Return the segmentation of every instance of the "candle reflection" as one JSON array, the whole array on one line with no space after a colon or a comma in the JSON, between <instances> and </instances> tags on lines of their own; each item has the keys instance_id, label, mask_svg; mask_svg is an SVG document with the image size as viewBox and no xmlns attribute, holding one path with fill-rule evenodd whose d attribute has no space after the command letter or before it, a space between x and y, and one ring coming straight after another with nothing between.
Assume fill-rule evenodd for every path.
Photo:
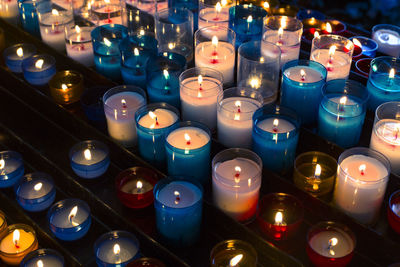
<instances>
[{"instance_id":1,"label":"candle reflection","mask_svg":"<svg viewBox=\"0 0 400 267\"><path fill-rule=\"evenodd\" d=\"M229 265L230 267L234 267L238 265L239 263L243 258L243 254L239 254L237 255L231 259Z\"/></svg>"}]
</instances>

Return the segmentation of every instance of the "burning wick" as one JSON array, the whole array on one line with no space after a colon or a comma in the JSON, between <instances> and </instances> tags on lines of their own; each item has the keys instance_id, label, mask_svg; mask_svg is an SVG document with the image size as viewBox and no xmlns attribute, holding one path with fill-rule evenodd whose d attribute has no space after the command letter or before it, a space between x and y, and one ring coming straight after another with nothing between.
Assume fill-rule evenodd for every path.
<instances>
[{"instance_id":1,"label":"burning wick","mask_svg":"<svg viewBox=\"0 0 400 267\"><path fill-rule=\"evenodd\" d=\"M186 144L189 145L191 144L191 139L189 135L190 134L185 133L184 135L185 141L186 139Z\"/></svg>"},{"instance_id":2,"label":"burning wick","mask_svg":"<svg viewBox=\"0 0 400 267\"><path fill-rule=\"evenodd\" d=\"M4 175L5 171L4 169L5 165L5 163L4 159L1 159L0 162L0 171L1 169L0 174Z\"/></svg>"},{"instance_id":3,"label":"burning wick","mask_svg":"<svg viewBox=\"0 0 400 267\"><path fill-rule=\"evenodd\" d=\"M84 156L86 160L90 161L92 158L92 157L91 153L89 149L85 149L84 152Z\"/></svg>"},{"instance_id":4,"label":"burning wick","mask_svg":"<svg viewBox=\"0 0 400 267\"><path fill-rule=\"evenodd\" d=\"M339 102L340 106L339 104L339 110L343 112L344 110L343 106L346 105L347 101L347 97L345 96L344 96L340 98Z\"/></svg>"},{"instance_id":5,"label":"burning wick","mask_svg":"<svg viewBox=\"0 0 400 267\"><path fill-rule=\"evenodd\" d=\"M239 254L237 255L230 260L229 267L233 267L237 266L240 261L242 260L243 256L243 254Z\"/></svg>"},{"instance_id":6,"label":"burning wick","mask_svg":"<svg viewBox=\"0 0 400 267\"><path fill-rule=\"evenodd\" d=\"M155 113L151 111L149 111L149 116L153 119L155 120L155 125L159 125L158 120L158 119ZM153 128L155 127L150 127Z\"/></svg>"},{"instance_id":7,"label":"burning wick","mask_svg":"<svg viewBox=\"0 0 400 267\"><path fill-rule=\"evenodd\" d=\"M203 79L202 75L199 75L198 78L199 90L202 90L202 85Z\"/></svg>"},{"instance_id":8,"label":"burning wick","mask_svg":"<svg viewBox=\"0 0 400 267\"><path fill-rule=\"evenodd\" d=\"M78 210L78 207L76 206L74 207L73 207L68 217L69 219L69 220L73 226L77 226L78 224L74 222L73 223L73 218L75 217Z\"/></svg>"},{"instance_id":9,"label":"burning wick","mask_svg":"<svg viewBox=\"0 0 400 267\"><path fill-rule=\"evenodd\" d=\"M278 119L274 119L273 124L273 132L276 133L278 132L278 128L277 128L279 124L279 120Z\"/></svg>"},{"instance_id":10,"label":"burning wick","mask_svg":"<svg viewBox=\"0 0 400 267\"><path fill-rule=\"evenodd\" d=\"M328 63L332 64L333 62L333 57L337 48L336 45L332 45L329 49L329 59Z\"/></svg>"},{"instance_id":11,"label":"burning wick","mask_svg":"<svg viewBox=\"0 0 400 267\"><path fill-rule=\"evenodd\" d=\"M300 71L301 79L301 81L305 81L306 73L302 68Z\"/></svg>"},{"instance_id":12,"label":"burning wick","mask_svg":"<svg viewBox=\"0 0 400 267\"><path fill-rule=\"evenodd\" d=\"M179 204L179 203L181 199L180 198L180 193L178 191L174 191L175 199L175 204Z\"/></svg>"},{"instance_id":13,"label":"burning wick","mask_svg":"<svg viewBox=\"0 0 400 267\"><path fill-rule=\"evenodd\" d=\"M44 267L44 265L42 261L43 260L38 260L36 264L37 264L37 267Z\"/></svg>"},{"instance_id":14,"label":"burning wick","mask_svg":"<svg viewBox=\"0 0 400 267\"><path fill-rule=\"evenodd\" d=\"M36 191L40 191L43 185L42 183L38 183L34 186L34 190Z\"/></svg>"},{"instance_id":15,"label":"burning wick","mask_svg":"<svg viewBox=\"0 0 400 267\"><path fill-rule=\"evenodd\" d=\"M37 60L35 64L35 68L40 69L42 69L44 62L44 60L42 59L38 59L40 60Z\"/></svg>"},{"instance_id":16,"label":"burning wick","mask_svg":"<svg viewBox=\"0 0 400 267\"><path fill-rule=\"evenodd\" d=\"M113 251L115 255L119 255L120 253L120 248L119 244L115 244L113 247Z\"/></svg>"},{"instance_id":17,"label":"burning wick","mask_svg":"<svg viewBox=\"0 0 400 267\"><path fill-rule=\"evenodd\" d=\"M140 193L141 193L142 187L143 187L143 183L141 181L137 181L136 188L138 189L137 192Z\"/></svg>"},{"instance_id":18,"label":"burning wick","mask_svg":"<svg viewBox=\"0 0 400 267\"><path fill-rule=\"evenodd\" d=\"M236 166L235 169L236 175L235 173L235 178L239 178L241 172L241 168L238 166Z\"/></svg>"},{"instance_id":19,"label":"burning wick","mask_svg":"<svg viewBox=\"0 0 400 267\"><path fill-rule=\"evenodd\" d=\"M63 89L64 91L68 89L68 86L66 84L62 84L61 87L62 91Z\"/></svg>"},{"instance_id":20,"label":"burning wick","mask_svg":"<svg viewBox=\"0 0 400 267\"><path fill-rule=\"evenodd\" d=\"M279 211L276 214L274 220L275 218L275 222L274 224L278 226L283 226L287 225L283 222L283 213Z\"/></svg>"},{"instance_id":21,"label":"burning wick","mask_svg":"<svg viewBox=\"0 0 400 267\"><path fill-rule=\"evenodd\" d=\"M393 67L391 70L390 68L389 77L389 84L392 84L393 82L393 81L395 74L395 70Z\"/></svg>"},{"instance_id":22,"label":"burning wick","mask_svg":"<svg viewBox=\"0 0 400 267\"><path fill-rule=\"evenodd\" d=\"M236 101L235 104L235 105L237 108L237 112L240 113L241 111L240 107L241 109L241 102L240 101Z\"/></svg>"},{"instance_id":23,"label":"burning wick","mask_svg":"<svg viewBox=\"0 0 400 267\"><path fill-rule=\"evenodd\" d=\"M16 248L19 249L20 247L18 243L19 243L20 235L20 234L19 230L14 230L13 235L13 242Z\"/></svg>"},{"instance_id":24,"label":"burning wick","mask_svg":"<svg viewBox=\"0 0 400 267\"><path fill-rule=\"evenodd\" d=\"M218 58L217 60L218 52L217 54L218 41L218 37L213 35L212 40L213 51L211 55L212 55L212 59L211 63L214 64L218 63Z\"/></svg>"},{"instance_id":25,"label":"burning wick","mask_svg":"<svg viewBox=\"0 0 400 267\"><path fill-rule=\"evenodd\" d=\"M248 26L247 24L248 28L248 31L250 31L250 24L252 23L253 19L253 18L250 14L247 19Z\"/></svg>"},{"instance_id":26,"label":"burning wick","mask_svg":"<svg viewBox=\"0 0 400 267\"><path fill-rule=\"evenodd\" d=\"M16 54L19 55L17 56L22 58L23 56L23 51L22 47L20 47L16 50Z\"/></svg>"},{"instance_id":27,"label":"burning wick","mask_svg":"<svg viewBox=\"0 0 400 267\"><path fill-rule=\"evenodd\" d=\"M123 108L126 109L127 107L126 100L124 99L122 99L121 102Z\"/></svg>"},{"instance_id":28,"label":"burning wick","mask_svg":"<svg viewBox=\"0 0 400 267\"><path fill-rule=\"evenodd\" d=\"M218 17L222 9L222 7L220 3L221 2L218 2L215 7L216 11L216 15L214 19L214 21L218 21L219 19Z\"/></svg>"},{"instance_id":29,"label":"burning wick","mask_svg":"<svg viewBox=\"0 0 400 267\"><path fill-rule=\"evenodd\" d=\"M312 188L313 186L313 190L317 190L319 189L320 177L322 170L321 166L318 163L315 168L314 179L311 179L313 183Z\"/></svg>"},{"instance_id":30,"label":"burning wick","mask_svg":"<svg viewBox=\"0 0 400 267\"><path fill-rule=\"evenodd\" d=\"M332 27L330 23L328 21L326 24L326 30L328 33L332 33Z\"/></svg>"},{"instance_id":31,"label":"burning wick","mask_svg":"<svg viewBox=\"0 0 400 267\"><path fill-rule=\"evenodd\" d=\"M329 253L333 256L335 256L335 252L332 249L333 247L337 245L338 241L338 239L334 237L335 238L330 239L329 242L328 247Z\"/></svg>"},{"instance_id":32,"label":"burning wick","mask_svg":"<svg viewBox=\"0 0 400 267\"><path fill-rule=\"evenodd\" d=\"M363 175L364 175L366 170L366 166L367 165L363 164L361 166L360 164L359 170L362 176Z\"/></svg>"}]
</instances>

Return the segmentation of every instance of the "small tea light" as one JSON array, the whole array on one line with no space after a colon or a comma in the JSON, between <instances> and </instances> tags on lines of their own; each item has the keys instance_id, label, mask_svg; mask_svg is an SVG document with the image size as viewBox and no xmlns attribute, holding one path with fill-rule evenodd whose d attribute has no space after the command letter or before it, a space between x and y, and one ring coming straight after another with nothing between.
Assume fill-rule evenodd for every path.
<instances>
[{"instance_id":1,"label":"small tea light","mask_svg":"<svg viewBox=\"0 0 400 267\"><path fill-rule=\"evenodd\" d=\"M127 266L132 267L166 267L166 265L159 260L158 259L150 258L141 258L132 262Z\"/></svg>"},{"instance_id":2,"label":"small tea light","mask_svg":"<svg viewBox=\"0 0 400 267\"><path fill-rule=\"evenodd\" d=\"M331 33L340 35L345 32L347 28L345 24L344 23L337 20L327 20L323 21L326 22L322 25L322 29L329 33Z\"/></svg>"},{"instance_id":3,"label":"small tea light","mask_svg":"<svg viewBox=\"0 0 400 267\"><path fill-rule=\"evenodd\" d=\"M57 103L62 104L71 104L76 102L80 100L80 97L84 90L84 81L83 76L79 73L75 71L71 70L64 70L66 71L61 71L55 74L49 82L50 92L53 98Z\"/></svg>"},{"instance_id":4,"label":"small tea light","mask_svg":"<svg viewBox=\"0 0 400 267\"><path fill-rule=\"evenodd\" d=\"M210 257L210 266L213 267L227 266L234 267L253 267L257 266L257 253L253 246L246 242L241 240L227 240L221 242L214 246L211 252Z\"/></svg>"},{"instance_id":5,"label":"small tea light","mask_svg":"<svg viewBox=\"0 0 400 267\"><path fill-rule=\"evenodd\" d=\"M67 241L73 241L82 238L89 231L91 224L91 218L90 209L87 203L81 200L77 199L64 199L54 204L49 210L47 215L49 223L50 229L56 237L62 240Z\"/></svg>"},{"instance_id":6,"label":"small tea light","mask_svg":"<svg viewBox=\"0 0 400 267\"><path fill-rule=\"evenodd\" d=\"M0 210L0 237L3 236L3 233L6 229L8 225L7 223L5 214Z\"/></svg>"},{"instance_id":7,"label":"small tea light","mask_svg":"<svg viewBox=\"0 0 400 267\"><path fill-rule=\"evenodd\" d=\"M341 224L333 222L320 222L312 227L308 232L307 237L307 253L309 258L314 265L319 267L334 266L346 266L351 261L356 244L356 240L355 236L349 228Z\"/></svg>"},{"instance_id":8,"label":"small tea light","mask_svg":"<svg viewBox=\"0 0 400 267\"><path fill-rule=\"evenodd\" d=\"M400 57L400 27L394 25L384 24L380 24L376 25L372 28L372 37L378 44L378 51L385 54L395 57Z\"/></svg>"},{"instance_id":9,"label":"small tea light","mask_svg":"<svg viewBox=\"0 0 400 267\"><path fill-rule=\"evenodd\" d=\"M293 5L280 3L277 7L272 8L272 14L275 15L280 15L292 17L296 17L299 11L299 9L298 7Z\"/></svg>"},{"instance_id":10,"label":"small tea light","mask_svg":"<svg viewBox=\"0 0 400 267\"><path fill-rule=\"evenodd\" d=\"M18 203L20 204L22 208L28 211L35 212L42 211L46 209L54 202L56 194L56 189L55 189L53 180L50 175L40 172L36 172L25 175L19 182L15 189L15 192Z\"/></svg>"},{"instance_id":11,"label":"small tea light","mask_svg":"<svg viewBox=\"0 0 400 267\"><path fill-rule=\"evenodd\" d=\"M370 70L372 59L370 58L364 58L356 61L355 68L356 66L356 72L367 78L368 78Z\"/></svg>"},{"instance_id":12,"label":"small tea light","mask_svg":"<svg viewBox=\"0 0 400 267\"><path fill-rule=\"evenodd\" d=\"M55 59L53 56L46 54L39 54L41 55L36 55L29 58L23 60L22 64L22 68L24 77L30 84L35 85L41 86L47 84L50 80L56 73Z\"/></svg>"},{"instance_id":13,"label":"small tea light","mask_svg":"<svg viewBox=\"0 0 400 267\"><path fill-rule=\"evenodd\" d=\"M378 48L378 43L372 39L362 36L355 36L350 38L350 40L354 42L355 48L354 53L355 55L356 51L356 47L357 47L361 48L362 54L363 55L373 58L375 57L376 52ZM354 59L354 55L353 56Z\"/></svg>"},{"instance_id":14,"label":"small tea light","mask_svg":"<svg viewBox=\"0 0 400 267\"><path fill-rule=\"evenodd\" d=\"M27 255L25 257L22 261L20 265L20 267L64 267L64 259L62 255L56 251L52 249L50 249L43 248L31 252Z\"/></svg>"},{"instance_id":15,"label":"small tea light","mask_svg":"<svg viewBox=\"0 0 400 267\"><path fill-rule=\"evenodd\" d=\"M400 190L398 190L391 194L388 205L387 212L388 221L393 230L400 234Z\"/></svg>"},{"instance_id":16,"label":"small tea light","mask_svg":"<svg viewBox=\"0 0 400 267\"><path fill-rule=\"evenodd\" d=\"M320 19L313 17L310 18L302 19L303 28L306 29L321 29L323 24L323 23ZM300 17L299 19L301 19Z\"/></svg>"},{"instance_id":17,"label":"small tea light","mask_svg":"<svg viewBox=\"0 0 400 267\"><path fill-rule=\"evenodd\" d=\"M134 167L125 170L118 174L116 178L116 183L117 193L118 197L122 203L126 206L130 208L136 209L140 209L148 206L152 204L154 199L153 193L153 189L158 179L157 174L152 170L147 168L141 167Z\"/></svg>"},{"instance_id":18,"label":"small tea light","mask_svg":"<svg viewBox=\"0 0 400 267\"><path fill-rule=\"evenodd\" d=\"M24 173L24 168L22 156L18 152L10 151L2 151L0 154L0 188L11 187L17 183Z\"/></svg>"},{"instance_id":19,"label":"small tea light","mask_svg":"<svg viewBox=\"0 0 400 267\"><path fill-rule=\"evenodd\" d=\"M299 200L293 196L285 193L271 193L262 197L259 204L259 213L257 219L258 224L263 233L268 237L275 240L285 240L290 238L296 233L302 222L304 214L303 204Z\"/></svg>"},{"instance_id":20,"label":"small tea light","mask_svg":"<svg viewBox=\"0 0 400 267\"><path fill-rule=\"evenodd\" d=\"M22 64L23 60L32 56L36 53L36 47L31 44L24 43L20 44L17 44L10 47L4 50L3 54L5 62L6 65L11 72L18 73L22 73Z\"/></svg>"},{"instance_id":21,"label":"small tea light","mask_svg":"<svg viewBox=\"0 0 400 267\"><path fill-rule=\"evenodd\" d=\"M6 229L2 238L0 242L0 257L3 262L9 265L19 265L25 256L30 252L38 248L38 241L35 232L33 228L27 225L23 224L15 224L10 226Z\"/></svg>"},{"instance_id":22,"label":"small tea light","mask_svg":"<svg viewBox=\"0 0 400 267\"><path fill-rule=\"evenodd\" d=\"M128 232L124 231L111 231L100 236L96 241L94 245L94 250L96 257L96 262L98 266L114 267L127 266L127 264L138 258L140 254L139 249L139 242L136 237L132 234Z\"/></svg>"}]
</instances>

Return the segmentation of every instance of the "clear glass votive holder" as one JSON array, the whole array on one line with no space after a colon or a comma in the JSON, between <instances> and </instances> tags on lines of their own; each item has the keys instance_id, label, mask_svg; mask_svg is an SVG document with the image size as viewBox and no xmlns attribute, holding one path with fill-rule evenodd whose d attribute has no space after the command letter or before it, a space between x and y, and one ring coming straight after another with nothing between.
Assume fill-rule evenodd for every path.
<instances>
[{"instance_id":1,"label":"clear glass votive holder","mask_svg":"<svg viewBox=\"0 0 400 267\"><path fill-rule=\"evenodd\" d=\"M240 240L225 240L215 245L212 250L210 254L210 266L213 267L227 266L232 265L236 267L244 267L257 266L257 252L252 245L244 241Z\"/></svg>"},{"instance_id":2,"label":"clear glass votive holder","mask_svg":"<svg viewBox=\"0 0 400 267\"><path fill-rule=\"evenodd\" d=\"M316 10L308 9L301 9L297 14L296 18L297 17L300 20L308 19L310 18L314 18L321 21L325 19L325 15L322 13Z\"/></svg>"},{"instance_id":3,"label":"clear glass votive holder","mask_svg":"<svg viewBox=\"0 0 400 267\"><path fill-rule=\"evenodd\" d=\"M400 57L400 27L398 26L387 24L381 24L375 25L372 29L372 37L378 44L378 51L384 54L394 57Z\"/></svg>"},{"instance_id":4,"label":"clear glass votive holder","mask_svg":"<svg viewBox=\"0 0 400 267\"><path fill-rule=\"evenodd\" d=\"M84 78L79 72L71 70L61 71L56 73L49 82L50 93L55 102L59 104L66 105L74 103L79 101L82 94L84 90Z\"/></svg>"},{"instance_id":5,"label":"clear glass votive holder","mask_svg":"<svg viewBox=\"0 0 400 267\"><path fill-rule=\"evenodd\" d=\"M338 20L334 20L330 19L324 21L324 24L322 28L326 33L331 34L341 35L345 35L344 33L346 32L347 28L346 24Z\"/></svg>"},{"instance_id":6,"label":"clear glass votive holder","mask_svg":"<svg viewBox=\"0 0 400 267\"><path fill-rule=\"evenodd\" d=\"M41 36L37 12L37 7L39 3L46 3L48 6L50 10L51 6L51 1L49 0L41 0L37 1L31 0L18 0L18 5L19 9L22 28L30 34L38 38Z\"/></svg>"},{"instance_id":7,"label":"clear glass votive holder","mask_svg":"<svg viewBox=\"0 0 400 267\"><path fill-rule=\"evenodd\" d=\"M5 49L3 53L3 57L6 65L11 72L18 73L22 73L22 64L23 60L32 56L36 54L36 48L34 45L26 43L22 43L20 44L16 44Z\"/></svg>"},{"instance_id":8,"label":"clear glass votive holder","mask_svg":"<svg viewBox=\"0 0 400 267\"><path fill-rule=\"evenodd\" d=\"M228 28L229 26L229 8L235 4L233 0L220 1L214 0L199 0L199 6L198 27L199 29L210 26L222 26Z\"/></svg>"},{"instance_id":9,"label":"clear glass votive holder","mask_svg":"<svg viewBox=\"0 0 400 267\"><path fill-rule=\"evenodd\" d=\"M157 11L162 10L168 8L168 1L166 0L149 0L151 1L145 0L127 0L126 2L128 11L128 13L130 8L135 14L139 15L143 15L139 12L137 12L138 10L146 13L152 17L153 22L153 30L151 31L154 31L154 16ZM136 17L135 20L137 20ZM129 12L128 15L129 17Z\"/></svg>"},{"instance_id":10,"label":"clear glass votive holder","mask_svg":"<svg viewBox=\"0 0 400 267\"><path fill-rule=\"evenodd\" d=\"M168 7L171 8L183 8L188 10L192 12L193 16L193 29L195 32L198 28L198 22L199 4L199 0L168 0Z\"/></svg>"},{"instance_id":11,"label":"clear glass votive holder","mask_svg":"<svg viewBox=\"0 0 400 267\"><path fill-rule=\"evenodd\" d=\"M127 22L125 6L126 6L125 1L121 0L91 0L90 5L90 9L92 13L98 17L99 21L99 25L116 24L127 26Z\"/></svg>"},{"instance_id":12,"label":"clear glass votive holder","mask_svg":"<svg viewBox=\"0 0 400 267\"><path fill-rule=\"evenodd\" d=\"M31 252L25 256L20 265L20 267L44 266L59 267L64 267L64 257L58 252L52 249L46 248L41 248ZM41 261L42 265L40 263Z\"/></svg>"},{"instance_id":13,"label":"clear glass votive holder","mask_svg":"<svg viewBox=\"0 0 400 267\"><path fill-rule=\"evenodd\" d=\"M187 62L191 62L193 59L193 13L189 10L183 7L172 7L160 11L155 14L155 29L156 39L158 40L159 48L159 52L163 52L167 51L177 53L185 57Z\"/></svg>"},{"instance_id":14,"label":"clear glass votive holder","mask_svg":"<svg viewBox=\"0 0 400 267\"><path fill-rule=\"evenodd\" d=\"M378 49L378 45L377 42L372 39L362 36L353 36L355 37L351 37L350 39L355 45L360 47L362 51L362 54L368 57L374 58L377 50Z\"/></svg>"},{"instance_id":15,"label":"clear glass votive holder","mask_svg":"<svg viewBox=\"0 0 400 267\"><path fill-rule=\"evenodd\" d=\"M281 51L279 47L272 43L262 41L249 41L239 46L238 53L237 82L238 87L247 87L259 92L262 95L264 104L272 103L277 99L278 93L278 87L280 75L280 61Z\"/></svg>"},{"instance_id":16,"label":"clear glass votive holder","mask_svg":"<svg viewBox=\"0 0 400 267\"><path fill-rule=\"evenodd\" d=\"M46 85L56 73L56 62L54 57L50 55L46 54L39 54L23 60L22 64L22 68L24 77L27 82L33 85L40 86Z\"/></svg>"},{"instance_id":17,"label":"clear glass votive holder","mask_svg":"<svg viewBox=\"0 0 400 267\"><path fill-rule=\"evenodd\" d=\"M362 58L358 60L357 60L355 64L356 72L367 78L368 78L370 71L371 63L373 59L371 58Z\"/></svg>"},{"instance_id":18,"label":"clear glass votive holder","mask_svg":"<svg viewBox=\"0 0 400 267\"><path fill-rule=\"evenodd\" d=\"M5 188L14 186L20 180L24 173L24 166L22 156L17 152L8 150L10 151L0 151L0 188Z\"/></svg>"},{"instance_id":19,"label":"clear glass votive holder","mask_svg":"<svg viewBox=\"0 0 400 267\"><path fill-rule=\"evenodd\" d=\"M155 25L154 16L157 11L163 9L168 8L168 0L126 0L126 10L127 24L129 35L134 35L138 32L150 33L154 34L155 29Z\"/></svg>"},{"instance_id":20,"label":"clear glass votive holder","mask_svg":"<svg viewBox=\"0 0 400 267\"><path fill-rule=\"evenodd\" d=\"M19 23L20 18L18 4L18 0L1 0L0 3L0 17L11 24L18 25Z\"/></svg>"},{"instance_id":21,"label":"clear glass votive holder","mask_svg":"<svg viewBox=\"0 0 400 267\"><path fill-rule=\"evenodd\" d=\"M68 56L74 60L82 64L87 67L90 67L94 65L94 56L92 40L91 33L95 27L87 25L80 25L76 24L69 27L65 27L65 35L66 51Z\"/></svg>"}]
</instances>

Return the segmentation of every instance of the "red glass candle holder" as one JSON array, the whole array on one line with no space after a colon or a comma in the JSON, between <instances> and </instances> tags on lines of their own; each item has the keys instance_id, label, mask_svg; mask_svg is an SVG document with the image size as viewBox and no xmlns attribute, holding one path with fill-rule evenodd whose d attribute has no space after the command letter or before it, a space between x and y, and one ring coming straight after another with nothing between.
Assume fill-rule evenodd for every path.
<instances>
[{"instance_id":1,"label":"red glass candle holder","mask_svg":"<svg viewBox=\"0 0 400 267\"><path fill-rule=\"evenodd\" d=\"M142 167L134 167L125 170L118 174L116 181L117 195L121 202L127 207L134 209L140 209L148 206L152 204L154 200L153 189L158 179L156 173L150 169Z\"/></svg>"},{"instance_id":2,"label":"red glass candle holder","mask_svg":"<svg viewBox=\"0 0 400 267\"><path fill-rule=\"evenodd\" d=\"M166 265L159 260L158 259L150 258L140 258L128 264L127 267L166 267Z\"/></svg>"},{"instance_id":3,"label":"red glass candle holder","mask_svg":"<svg viewBox=\"0 0 400 267\"><path fill-rule=\"evenodd\" d=\"M309 229L307 236L307 246L306 248L309 259L316 267L339 267L348 265L352 258L354 253L354 249L356 245L356 239L354 234L347 226L333 222L320 222Z\"/></svg>"},{"instance_id":4,"label":"red glass candle holder","mask_svg":"<svg viewBox=\"0 0 400 267\"><path fill-rule=\"evenodd\" d=\"M356 70L356 72L362 75L367 78L369 77L369 75L371 64L372 58L363 58L358 60L357 60L355 64Z\"/></svg>"},{"instance_id":5,"label":"red glass candle holder","mask_svg":"<svg viewBox=\"0 0 400 267\"><path fill-rule=\"evenodd\" d=\"M365 57L363 54L362 48L361 47L354 44L354 48L352 58L353 61L358 60Z\"/></svg>"},{"instance_id":6,"label":"red glass candle holder","mask_svg":"<svg viewBox=\"0 0 400 267\"><path fill-rule=\"evenodd\" d=\"M302 203L298 199L291 195L284 193L274 193L263 196L259 204L259 210L257 220L259 227L266 236L277 241L288 239L296 233L302 222L304 214L304 209Z\"/></svg>"},{"instance_id":7,"label":"red glass candle holder","mask_svg":"<svg viewBox=\"0 0 400 267\"><path fill-rule=\"evenodd\" d=\"M390 196L387 212L388 219L389 223L393 230L400 234L400 190L399 190L395 192Z\"/></svg>"}]
</instances>

